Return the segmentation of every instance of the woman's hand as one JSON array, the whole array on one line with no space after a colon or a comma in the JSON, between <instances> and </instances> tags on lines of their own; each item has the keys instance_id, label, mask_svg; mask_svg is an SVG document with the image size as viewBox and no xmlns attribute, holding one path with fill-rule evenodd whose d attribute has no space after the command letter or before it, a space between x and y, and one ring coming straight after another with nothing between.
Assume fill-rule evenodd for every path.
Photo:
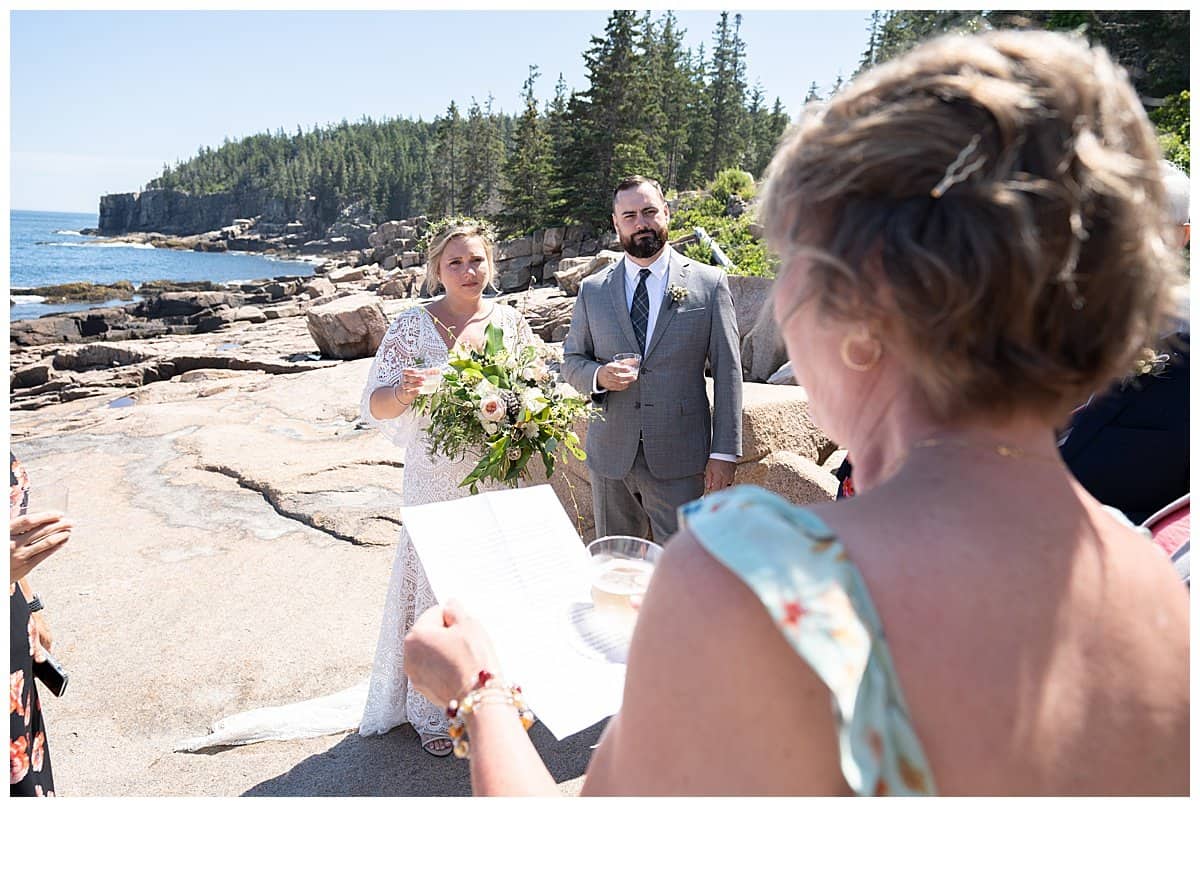
<instances>
[{"instance_id":1,"label":"woman's hand","mask_svg":"<svg viewBox=\"0 0 1200 881\"><path fill-rule=\"evenodd\" d=\"M63 546L70 538L73 522L54 512L40 512L10 518L10 579L16 581L24 578L40 563Z\"/></svg>"},{"instance_id":2,"label":"woman's hand","mask_svg":"<svg viewBox=\"0 0 1200 881\"><path fill-rule=\"evenodd\" d=\"M402 372L401 380L394 388L393 393L396 399L406 406L411 406L418 396L427 376L431 371L418 368L405 368Z\"/></svg>"},{"instance_id":3,"label":"woman's hand","mask_svg":"<svg viewBox=\"0 0 1200 881\"><path fill-rule=\"evenodd\" d=\"M500 673L491 641L479 622L470 616L454 600L443 606L434 606L420 616L405 639L405 664L409 678L415 688L437 705L444 708L453 699L459 699L473 687L480 671L486 670L499 678Z\"/></svg>"}]
</instances>

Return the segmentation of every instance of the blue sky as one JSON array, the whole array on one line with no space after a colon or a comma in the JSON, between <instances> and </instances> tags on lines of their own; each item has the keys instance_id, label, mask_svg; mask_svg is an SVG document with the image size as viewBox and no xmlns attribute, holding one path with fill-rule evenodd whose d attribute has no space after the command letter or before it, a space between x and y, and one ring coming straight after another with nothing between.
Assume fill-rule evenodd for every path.
<instances>
[{"instance_id":1,"label":"blue sky","mask_svg":"<svg viewBox=\"0 0 1200 881\"><path fill-rule=\"evenodd\" d=\"M519 92L529 64L539 65L538 96L548 100L560 71L570 89L587 87L582 56L590 37L602 33L608 9L580 11L150 12L14 11L10 15L11 201L12 208L95 212L100 194L137 190L169 163L192 156L198 148L260 132L361 119L403 116L433 120L454 99L464 107L474 97L483 103L491 91L497 110L519 111ZM748 78L795 113L813 80L826 92L838 75L851 76L865 45L869 11L770 11L743 11L742 36L748 47ZM689 45L709 44L719 11L676 11Z\"/></svg>"}]
</instances>

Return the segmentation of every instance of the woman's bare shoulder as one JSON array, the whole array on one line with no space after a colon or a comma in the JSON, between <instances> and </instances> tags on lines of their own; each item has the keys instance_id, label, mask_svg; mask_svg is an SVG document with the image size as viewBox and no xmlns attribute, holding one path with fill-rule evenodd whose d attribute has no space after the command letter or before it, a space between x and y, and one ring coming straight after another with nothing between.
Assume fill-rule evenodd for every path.
<instances>
[{"instance_id":1,"label":"woman's bare shoulder","mask_svg":"<svg viewBox=\"0 0 1200 881\"><path fill-rule=\"evenodd\" d=\"M818 794L847 792L840 770L836 735L827 688L785 640L754 593L685 529L670 540L642 607L630 650L622 709L598 751L595 772L589 772L587 792L702 794Z\"/></svg>"}]
</instances>

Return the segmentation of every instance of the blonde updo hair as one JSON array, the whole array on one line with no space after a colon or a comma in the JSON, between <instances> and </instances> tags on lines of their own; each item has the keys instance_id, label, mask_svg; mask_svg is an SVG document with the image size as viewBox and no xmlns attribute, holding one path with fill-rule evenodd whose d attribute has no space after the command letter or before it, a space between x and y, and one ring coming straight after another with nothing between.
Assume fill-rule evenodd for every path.
<instances>
[{"instance_id":1,"label":"blonde updo hair","mask_svg":"<svg viewBox=\"0 0 1200 881\"><path fill-rule=\"evenodd\" d=\"M478 237L482 241L488 264L488 276L482 287L485 292L494 278L495 270L494 244L490 228L482 222L473 220L464 222L451 222L433 236L428 246L426 258L426 274L422 286L425 293L431 296L437 291L441 284L439 269L440 259L448 243L455 238L465 238Z\"/></svg>"},{"instance_id":2,"label":"blonde updo hair","mask_svg":"<svg viewBox=\"0 0 1200 881\"><path fill-rule=\"evenodd\" d=\"M981 35L940 37L857 78L847 89L792 127L771 163L762 212L771 246L785 258L800 254L813 261L804 285L826 315L875 327L911 372L935 417L952 419L971 414L1010 415L1018 409L1059 418L1108 381L1128 372L1144 346L1153 345L1187 292L1181 261L1171 242L1157 140L1126 77L1102 49L1090 49L1081 38L1046 32L997 31Z\"/></svg>"}]
</instances>

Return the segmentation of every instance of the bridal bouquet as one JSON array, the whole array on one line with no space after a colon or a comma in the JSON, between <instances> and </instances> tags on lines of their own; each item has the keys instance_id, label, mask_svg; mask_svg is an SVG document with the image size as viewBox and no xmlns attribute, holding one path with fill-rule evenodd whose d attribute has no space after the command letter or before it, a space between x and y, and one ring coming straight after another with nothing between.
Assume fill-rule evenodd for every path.
<instances>
[{"instance_id":1,"label":"bridal bouquet","mask_svg":"<svg viewBox=\"0 0 1200 881\"><path fill-rule=\"evenodd\" d=\"M572 426L579 417L593 418L597 409L568 386L557 383L546 364L532 344L512 353L504 347L502 329L490 326L482 352L463 345L455 346L436 390L417 398L414 407L430 416L428 432L430 451L457 460L470 453L479 455L479 462L460 485L477 494L479 481L489 480L515 487L520 478L528 476L527 468L534 455L540 456L548 476L553 473L557 457L569 453L582 461L586 455Z\"/></svg>"}]
</instances>

